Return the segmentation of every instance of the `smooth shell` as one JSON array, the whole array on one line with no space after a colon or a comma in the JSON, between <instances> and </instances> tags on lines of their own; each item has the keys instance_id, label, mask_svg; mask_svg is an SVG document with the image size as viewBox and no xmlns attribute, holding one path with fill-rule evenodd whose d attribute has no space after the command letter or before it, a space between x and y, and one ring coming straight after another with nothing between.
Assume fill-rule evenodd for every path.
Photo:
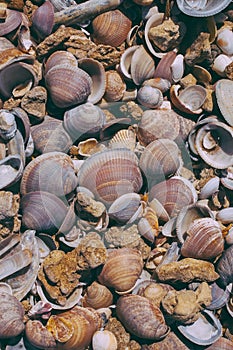
<instances>
[{"instance_id":1,"label":"smooth shell","mask_svg":"<svg viewBox=\"0 0 233 350\"><path fill-rule=\"evenodd\" d=\"M195 17L207 17L212 16L218 13L219 13L231 3L231 1L229 0L224 0L220 2L217 2L214 0L207 1L205 0L192 1L188 0L182 1L184 0L177 0L177 4L180 10L187 15Z\"/></svg>"},{"instance_id":2,"label":"smooth shell","mask_svg":"<svg viewBox=\"0 0 233 350\"><path fill-rule=\"evenodd\" d=\"M7 293L1 292L0 296L1 300L0 311L1 322L0 329L0 336L2 339L11 338L18 336L19 334L23 332L24 328L25 328L23 320L24 314L24 309L22 305L16 297L11 295Z\"/></svg>"},{"instance_id":3,"label":"smooth shell","mask_svg":"<svg viewBox=\"0 0 233 350\"><path fill-rule=\"evenodd\" d=\"M233 81L232 81L228 79L221 79L216 82L215 87L215 93L217 101L218 106L225 120L232 126L233 126L233 111L232 113L233 107L233 101L231 97L233 92Z\"/></svg>"},{"instance_id":4,"label":"smooth shell","mask_svg":"<svg viewBox=\"0 0 233 350\"><path fill-rule=\"evenodd\" d=\"M138 90L137 97L138 102L144 106L151 109L155 108L159 108L162 104L163 100L163 96L161 91L157 88L155 88L147 85L142 87Z\"/></svg>"}]
</instances>

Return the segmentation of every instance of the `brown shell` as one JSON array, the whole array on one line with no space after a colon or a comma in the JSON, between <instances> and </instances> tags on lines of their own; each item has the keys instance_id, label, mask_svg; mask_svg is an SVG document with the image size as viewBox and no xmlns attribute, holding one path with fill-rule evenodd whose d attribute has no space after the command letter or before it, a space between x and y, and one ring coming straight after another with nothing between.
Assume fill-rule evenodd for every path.
<instances>
[{"instance_id":1,"label":"brown shell","mask_svg":"<svg viewBox=\"0 0 233 350\"><path fill-rule=\"evenodd\" d=\"M109 205L117 198L125 193L138 192L142 186L142 176L138 164L137 156L130 150L124 148L118 149L109 150L97 153L89 157L80 168L78 175L78 184L89 189L95 195L97 199L103 202L104 204Z\"/></svg>"},{"instance_id":2,"label":"brown shell","mask_svg":"<svg viewBox=\"0 0 233 350\"><path fill-rule=\"evenodd\" d=\"M189 257L199 259L211 259L216 257L222 253L224 248L224 241L221 228L218 222L211 218L201 218L194 221L189 227L187 231L188 236L187 237L181 248L181 254L185 257Z\"/></svg>"},{"instance_id":3,"label":"brown shell","mask_svg":"<svg viewBox=\"0 0 233 350\"><path fill-rule=\"evenodd\" d=\"M106 88L104 96L104 98L106 101L113 102L121 100L126 90L126 85L121 76L117 71L113 70L110 70L106 72Z\"/></svg>"},{"instance_id":4,"label":"brown shell","mask_svg":"<svg viewBox=\"0 0 233 350\"><path fill-rule=\"evenodd\" d=\"M25 335L27 340L34 346L38 348L48 349L49 348L55 348L56 346L56 342L53 336L39 320L28 320L25 327Z\"/></svg>"},{"instance_id":5,"label":"brown shell","mask_svg":"<svg viewBox=\"0 0 233 350\"><path fill-rule=\"evenodd\" d=\"M128 291L132 289L141 273L142 272L143 264L142 256L138 250L131 248L119 248L109 252L107 260L103 267L102 271L98 277L99 282L105 286L114 288L117 291L123 293Z\"/></svg>"},{"instance_id":6,"label":"brown shell","mask_svg":"<svg viewBox=\"0 0 233 350\"><path fill-rule=\"evenodd\" d=\"M113 302L113 296L109 289L105 286L98 283L99 282L94 281L90 286L88 286L82 302L84 307L91 307L95 309L104 308L110 306Z\"/></svg>"},{"instance_id":7,"label":"brown shell","mask_svg":"<svg viewBox=\"0 0 233 350\"><path fill-rule=\"evenodd\" d=\"M57 50L50 55L44 64L44 75L46 75L49 70L55 66L63 64L68 64L74 67L77 67L77 60L73 54L68 51Z\"/></svg>"},{"instance_id":8,"label":"brown shell","mask_svg":"<svg viewBox=\"0 0 233 350\"><path fill-rule=\"evenodd\" d=\"M128 32L131 28L132 23L130 19L124 15L121 11L117 10L113 10L101 14L96 17L92 22L93 34L93 38L94 42L109 45L116 47L122 44L126 40Z\"/></svg>"},{"instance_id":9,"label":"brown shell","mask_svg":"<svg viewBox=\"0 0 233 350\"><path fill-rule=\"evenodd\" d=\"M179 136L180 125L178 117L176 113L172 110L145 110L143 114L138 126L137 136L141 144L145 146L156 139L165 138L172 140L174 140Z\"/></svg>"},{"instance_id":10,"label":"brown shell","mask_svg":"<svg viewBox=\"0 0 233 350\"><path fill-rule=\"evenodd\" d=\"M0 316L1 320L0 327L0 336L2 339L15 337L22 333L25 327L24 326L23 318L24 316L24 310L22 305L18 299L14 296L7 293L1 292L0 297Z\"/></svg>"},{"instance_id":11,"label":"brown shell","mask_svg":"<svg viewBox=\"0 0 233 350\"><path fill-rule=\"evenodd\" d=\"M158 340L166 336L169 330L168 326L166 324L162 313L158 307L156 306L146 298L138 295L134 295L130 295L122 296L118 299L116 307L116 311L117 315L127 330L138 337L141 338L153 340Z\"/></svg>"}]
</instances>

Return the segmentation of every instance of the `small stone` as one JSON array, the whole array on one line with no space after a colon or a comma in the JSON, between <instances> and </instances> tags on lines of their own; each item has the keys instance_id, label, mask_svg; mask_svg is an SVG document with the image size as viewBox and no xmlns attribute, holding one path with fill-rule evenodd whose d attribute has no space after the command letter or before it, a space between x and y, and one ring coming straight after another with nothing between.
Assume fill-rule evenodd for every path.
<instances>
[{"instance_id":1,"label":"small stone","mask_svg":"<svg viewBox=\"0 0 233 350\"><path fill-rule=\"evenodd\" d=\"M44 87L40 86L37 86L33 88L27 93L26 93L22 100L21 105L22 109L23 109L27 112L29 116L34 117L39 120L41 121L44 119L46 112L47 92L47 91Z\"/></svg>"},{"instance_id":2,"label":"small stone","mask_svg":"<svg viewBox=\"0 0 233 350\"><path fill-rule=\"evenodd\" d=\"M185 56L185 61L187 65L192 66L205 60L211 60L212 58L210 40L209 42L210 35L209 33L201 32L197 38L192 44L186 51Z\"/></svg>"},{"instance_id":3,"label":"small stone","mask_svg":"<svg viewBox=\"0 0 233 350\"><path fill-rule=\"evenodd\" d=\"M207 92L206 98L204 104L202 105L202 109L206 111L207 112L212 112L214 103L213 104L213 100L214 90L212 89L206 88L206 92Z\"/></svg>"},{"instance_id":4,"label":"small stone","mask_svg":"<svg viewBox=\"0 0 233 350\"><path fill-rule=\"evenodd\" d=\"M233 80L233 62L231 63L225 68L224 72L227 78L231 80Z\"/></svg>"},{"instance_id":5,"label":"small stone","mask_svg":"<svg viewBox=\"0 0 233 350\"><path fill-rule=\"evenodd\" d=\"M0 221L8 220L12 218L16 215L17 215L19 208L19 195L15 195L11 192L7 191L0 191Z\"/></svg>"},{"instance_id":6,"label":"small stone","mask_svg":"<svg viewBox=\"0 0 233 350\"><path fill-rule=\"evenodd\" d=\"M196 85L197 81L197 80L190 72L189 74L185 76L181 79L179 83L180 83L180 84L183 89L189 86L191 86Z\"/></svg>"}]
</instances>

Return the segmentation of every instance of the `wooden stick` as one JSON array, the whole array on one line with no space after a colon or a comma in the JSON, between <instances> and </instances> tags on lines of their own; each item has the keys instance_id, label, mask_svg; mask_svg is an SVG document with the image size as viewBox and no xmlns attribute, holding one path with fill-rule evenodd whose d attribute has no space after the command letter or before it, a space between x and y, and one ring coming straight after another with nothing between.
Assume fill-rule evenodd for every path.
<instances>
[{"instance_id":1,"label":"wooden stick","mask_svg":"<svg viewBox=\"0 0 233 350\"><path fill-rule=\"evenodd\" d=\"M65 9L55 13L54 18L54 24L58 25L65 24L63 25L80 24L84 23L87 21L100 14L117 8L124 0L89 0L83 3L71 6Z\"/></svg>"}]
</instances>

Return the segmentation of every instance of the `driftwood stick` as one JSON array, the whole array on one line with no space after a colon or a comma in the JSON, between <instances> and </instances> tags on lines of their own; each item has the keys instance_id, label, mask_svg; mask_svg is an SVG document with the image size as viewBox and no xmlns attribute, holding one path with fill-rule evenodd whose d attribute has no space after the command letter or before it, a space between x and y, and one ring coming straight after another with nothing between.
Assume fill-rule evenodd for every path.
<instances>
[{"instance_id":1,"label":"driftwood stick","mask_svg":"<svg viewBox=\"0 0 233 350\"><path fill-rule=\"evenodd\" d=\"M65 24L63 25L80 24L84 23L87 21L100 14L117 8L124 0L89 0L83 3L71 6L65 9L55 13L54 24L58 25Z\"/></svg>"}]
</instances>

